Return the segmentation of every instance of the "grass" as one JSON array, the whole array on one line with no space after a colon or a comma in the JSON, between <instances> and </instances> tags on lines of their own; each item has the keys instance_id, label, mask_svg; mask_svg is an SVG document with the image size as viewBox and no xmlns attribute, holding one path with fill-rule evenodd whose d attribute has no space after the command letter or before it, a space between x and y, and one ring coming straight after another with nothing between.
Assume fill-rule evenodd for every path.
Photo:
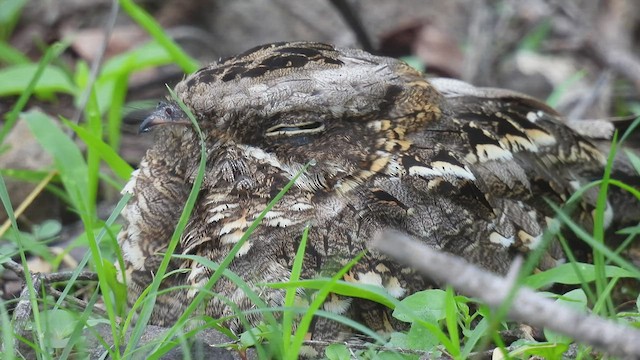
<instances>
[{"instance_id":1,"label":"grass","mask_svg":"<svg viewBox=\"0 0 640 360\"><path fill-rule=\"evenodd\" d=\"M0 96L19 96L11 111L4 116L4 124L0 132L0 151L7 150L2 144L17 121L25 121L36 139L55 161L51 168L30 171L0 170L0 198L11 222L9 228L0 232L0 237L10 241L11 247L0 248L0 264L18 253L24 273L31 312L28 337L22 337L11 321L7 303L0 303L1 359L22 358L17 351L21 342L32 348L37 359L83 358L83 332L98 323L108 323L112 344L104 340L105 354L114 359L130 359L140 355L139 347L163 278L167 275L168 264L172 256L197 261L213 270L212 276L174 326L155 342L145 345L146 357L156 359L177 346L188 347L188 341L203 327L218 328L235 341L223 345L240 350L254 346L260 358L295 359L302 351L306 333L314 315L335 319L367 335L382 347L356 351L362 358L414 358L419 355L399 354L398 348L448 355L463 360L489 340L501 345L499 331L508 326L504 316L510 304L494 312L473 300L456 294L452 289L434 289L414 294L399 301L379 288L342 281L342 277L365 253L354 259L330 279L301 279L301 269L309 228L302 232L289 283L263 284L286 292L283 307L270 308L241 277L227 270L229 263L269 209L287 192L295 178L275 197L226 258L219 264L202 257L173 255L173 251L192 211L204 172L206 156L202 134L198 131L201 143L200 167L190 195L154 281L133 306L140 318L134 323L133 312L126 309L126 288L116 280L117 268L124 266L115 235L119 230L116 219L131 195L125 194L107 220L98 219L96 208L99 186L110 187L119 191L133 169L118 153L122 115L125 111L126 85L131 74L146 68L172 63L191 73L199 65L175 44L152 18L130 0L120 0L122 9L152 35L152 42L106 61L96 81L91 83L87 64L81 62L72 70L58 66L56 60L69 44L58 43L48 47L38 62L34 63L4 41L0 42L0 61L7 66L0 70ZM540 253L536 252L530 256L517 281L518 285L541 289L551 284L581 285L578 289L559 295L558 299L609 317L623 317L637 327L640 322L638 304L633 312L619 313L612 297L613 288L621 278L640 279L640 270L619 254L623 248L635 240L640 231L639 227L624 229L627 239L619 249L611 250L605 246L604 217L607 191L614 185L640 197L638 189L610 178L612 158L610 158L603 177L577 192L568 203L576 202L587 188L598 187L600 192L594 213L595 225L591 234L574 222L565 207L549 204L558 212L557 221L593 249L593 265L574 262L531 275ZM40 184L34 195L46 189L56 194L82 222L85 231L73 243L90 248L55 301L35 286L27 264L27 255L34 254L49 260L57 271L61 256L49 254L44 242L57 234L60 224L47 223L40 232L24 233L17 224L17 215L32 202L31 196L15 212L9 201L4 177ZM394 333L385 338L349 319L319 310L328 293L369 299L391 307L394 318L407 323L408 331ZM248 330L237 336L222 327L220 320L203 318L204 325L193 327L189 320L213 294L208 290L223 276L231 280L248 295L257 309L235 314ZM50 115L34 110L23 112L29 100L35 97L43 101L53 101L59 93L71 95L77 104L85 92L89 94L86 107L82 110L87 121L81 125L62 118L63 130ZM502 348L505 357L520 358L535 355L557 359L572 340L548 332L548 343L524 342L515 349ZM70 307L66 300L80 287L77 279L86 267L98 274L98 285L81 285L90 292L85 308ZM13 1L14 6L0 18L0 35L6 40L17 20L24 2ZM351 357L351 349L335 343L327 348L325 356L330 359L345 359ZM317 294L307 309L297 306L297 291L300 287ZM543 26L530 37L527 49L535 48L549 30ZM252 312L261 312L265 324L251 328L245 317ZM628 153L635 170L640 174L640 158ZM552 228L544 239L563 238L556 228ZM98 302L105 308L106 317L92 312ZM69 136L70 131L86 146L86 153ZM626 135L612 143L613 154L626 139ZM125 334L129 329L132 336L125 342ZM569 246L562 242L570 256ZM195 119L189 115L196 129Z\"/></svg>"}]
</instances>

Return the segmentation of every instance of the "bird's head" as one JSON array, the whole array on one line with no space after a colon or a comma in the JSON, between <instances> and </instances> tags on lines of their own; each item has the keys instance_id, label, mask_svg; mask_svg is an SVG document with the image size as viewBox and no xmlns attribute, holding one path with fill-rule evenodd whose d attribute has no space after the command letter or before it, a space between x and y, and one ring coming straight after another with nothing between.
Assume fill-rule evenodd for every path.
<instances>
[{"instance_id":1,"label":"bird's head","mask_svg":"<svg viewBox=\"0 0 640 360\"><path fill-rule=\"evenodd\" d=\"M401 137L427 122L438 118L440 111L438 107L440 96L419 73L399 60L375 56L360 50L348 49L337 50L333 46L319 43L302 42L269 44L252 49L242 54L205 67L190 75L175 87L176 94L192 111L198 120L200 128L211 138L224 138L236 143L259 147L264 150L293 155L318 145L316 152L341 152L355 141L375 143L378 139L397 136L380 133L397 129ZM159 107L158 111L172 110L175 115L174 107ZM360 151L372 150L361 146Z\"/></svg>"},{"instance_id":2,"label":"bird's head","mask_svg":"<svg viewBox=\"0 0 640 360\"><path fill-rule=\"evenodd\" d=\"M204 134L210 150L221 146L238 146L246 155L280 168L297 169L312 160L317 164L309 171L324 188L332 186L350 174L371 174L383 170L388 158L407 150L412 144L412 137L440 118L442 97L420 73L399 60L375 56L361 50L349 49L338 49L326 44L302 42L270 44L255 48L237 56L207 66L192 74L176 85L175 94L191 110ZM188 122L185 114L174 103L161 103L153 114L142 124L141 131L162 124L178 124L182 130ZM183 145L195 140L191 131L171 131ZM223 153L210 151L210 156Z\"/></svg>"},{"instance_id":3,"label":"bird's head","mask_svg":"<svg viewBox=\"0 0 640 360\"><path fill-rule=\"evenodd\" d=\"M178 125L182 126L191 124L191 123L188 117L182 110L176 102L170 101L166 102L162 101L158 103L158 104L155 110L148 116L145 119L141 124L138 131L141 133L150 131L154 127L160 125Z\"/></svg>"}]
</instances>

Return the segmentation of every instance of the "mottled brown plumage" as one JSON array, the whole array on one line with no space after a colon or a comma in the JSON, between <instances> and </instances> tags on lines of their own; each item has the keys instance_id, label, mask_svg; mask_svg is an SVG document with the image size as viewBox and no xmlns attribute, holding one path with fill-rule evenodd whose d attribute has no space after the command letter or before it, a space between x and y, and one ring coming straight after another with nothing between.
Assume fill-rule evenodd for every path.
<instances>
[{"instance_id":1,"label":"mottled brown plumage","mask_svg":"<svg viewBox=\"0 0 640 360\"><path fill-rule=\"evenodd\" d=\"M287 281L304 226L310 224L310 236L303 267L303 277L331 276L364 248L375 233L385 228L403 231L433 247L459 255L488 269L504 274L515 254L528 252L539 242L548 217L553 215L542 197L561 203L585 180L601 174L604 157L594 146L558 121L558 113L535 100L509 91L477 88L456 80L440 79L429 80L403 62L353 49L336 49L329 45L305 42L269 44L203 68L176 85L176 94L193 112L206 137L208 156L205 180L192 215L176 253L202 255L219 263L278 191L311 159L315 163L264 219L229 267L250 284ZM134 196L123 212L126 224L119 237L124 256L130 301L134 301L152 280L193 183L199 160L198 136L176 104L163 102L142 126L142 130L153 129L157 138L125 190ZM345 276L345 280L382 286L398 299L432 284L372 250ZM169 270L186 269L167 278L162 286L191 285L159 297L150 322L162 325L172 324L213 271L195 262L174 258ZM377 330L390 330L388 311L367 301L330 296L323 309L350 316ZM225 277L212 288L245 310L253 307L249 299ZM210 299L205 312L215 318L234 314L218 296ZM271 306L282 306L283 291L264 288L258 291ZM552 245L538 267L550 268L562 260L562 253ZM326 322L318 322L313 337L335 337L338 328ZM588 224L591 199L586 199L579 217ZM230 328L239 332L241 323L231 319ZM260 321L257 315L250 316L252 322Z\"/></svg>"}]
</instances>

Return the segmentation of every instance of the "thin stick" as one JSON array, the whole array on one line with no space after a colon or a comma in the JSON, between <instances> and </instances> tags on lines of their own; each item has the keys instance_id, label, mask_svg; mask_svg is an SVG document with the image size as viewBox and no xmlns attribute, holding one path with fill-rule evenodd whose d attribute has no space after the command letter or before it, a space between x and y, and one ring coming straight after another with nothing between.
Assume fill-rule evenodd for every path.
<instances>
[{"instance_id":1,"label":"thin stick","mask_svg":"<svg viewBox=\"0 0 640 360\"><path fill-rule=\"evenodd\" d=\"M53 170L48 173L46 177L39 182L38 184L29 194L22 202L15 211L15 217L18 218L26 210L28 206L32 204L35 199L44 189L49 183L54 176L58 173L57 170ZM2 237L10 227L12 222L8 218L0 228L0 237Z\"/></svg>"},{"instance_id":2,"label":"thin stick","mask_svg":"<svg viewBox=\"0 0 640 360\"><path fill-rule=\"evenodd\" d=\"M579 342L586 343L613 355L640 359L640 330L554 303L551 299L545 298L528 288L520 288L515 294L513 305L509 311L509 317L517 321L522 321L534 326L543 327L567 335ZM506 298L509 292L510 284L506 279L485 271L461 258L432 249L402 233L389 231L378 234L372 243L373 247L437 281L451 285L463 294L478 298L493 308L498 308Z\"/></svg>"}]
</instances>

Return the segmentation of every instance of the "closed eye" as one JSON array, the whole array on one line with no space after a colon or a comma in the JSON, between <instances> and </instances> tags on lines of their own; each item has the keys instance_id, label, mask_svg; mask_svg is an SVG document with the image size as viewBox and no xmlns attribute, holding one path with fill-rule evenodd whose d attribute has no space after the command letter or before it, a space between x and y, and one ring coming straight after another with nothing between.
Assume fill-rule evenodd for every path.
<instances>
[{"instance_id":1,"label":"closed eye","mask_svg":"<svg viewBox=\"0 0 640 360\"><path fill-rule=\"evenodd\" d=\"M325 128L324 123L320 122L312 121L314 122L309 122L293 124L279 124L272 127L266 130L265 136L277 136L281 135L290 136L303 135L323 132Z\"/></svg>"}]
</instances>

